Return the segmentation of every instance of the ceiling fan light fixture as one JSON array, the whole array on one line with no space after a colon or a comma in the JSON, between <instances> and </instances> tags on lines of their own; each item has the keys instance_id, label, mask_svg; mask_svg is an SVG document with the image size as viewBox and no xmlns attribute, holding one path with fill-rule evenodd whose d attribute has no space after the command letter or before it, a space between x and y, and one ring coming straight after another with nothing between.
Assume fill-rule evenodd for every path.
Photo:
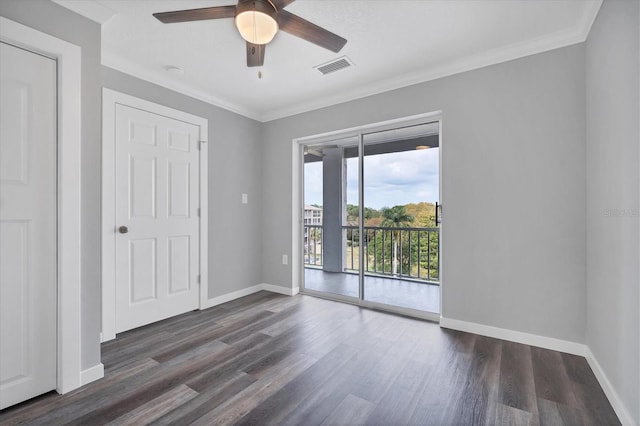
<instances>
[{"instance_id":1,"label":"ceiling fan light fixture","mask_svg":"<svg viewBox=\"0 0 640 426\"><path fill-rule=\"evenodd\" d=\"M243 0L238 3L235 19L235 23L238 30L243 39L252 44L263 45L271 42L278 31L279 27L277 17L277 9L267 0Z\"/></svg>"}]
</instances>

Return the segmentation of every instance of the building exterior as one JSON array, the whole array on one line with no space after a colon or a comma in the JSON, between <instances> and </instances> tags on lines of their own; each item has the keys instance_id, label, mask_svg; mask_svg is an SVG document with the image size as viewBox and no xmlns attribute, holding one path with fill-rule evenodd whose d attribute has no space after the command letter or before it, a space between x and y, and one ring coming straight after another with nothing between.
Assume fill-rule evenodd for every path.
<instances>
[{"instance_id":1,"label":"building exterior","mask_svg":"<svg viewBox=\"0 0 640 426\"><path fill-rule=\"evenodd\" d=\"M322 225L323 211L321 207L318 207L309 205L305 205L304 210L304 225Z\"/></svg>"},{"instance_id":2,"label":"building exterior","mask_svg":"<svg viewBox=\"0 0 640 426\"><path fill-rule=\"evenodd\" d=\"M323 208L309 205L305 205L304 210L304 248L305 264L322 264L321 254L323 214Z\"/></svg>"}]
</instances>

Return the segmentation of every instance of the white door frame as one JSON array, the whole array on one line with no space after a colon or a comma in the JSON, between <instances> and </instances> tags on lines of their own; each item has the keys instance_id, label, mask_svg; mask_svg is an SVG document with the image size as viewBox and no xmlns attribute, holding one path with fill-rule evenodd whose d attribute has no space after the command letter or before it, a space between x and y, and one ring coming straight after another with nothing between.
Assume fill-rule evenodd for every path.
<instances>
[{"instance_id":1,"label":"white door frame","mask_svg":"<svg viewBox=\"0 0 640 426\"><path fill-rule=\"evenodd\" d=\"M186 122L200 127L200 156L199 163L200 175L199 180L200 218L199 233L200 243L199 264L200 272L199 309L205 309L204 303L208 298L208 151L208 120L204 118L109 89L103 87L102 96L103 105L102 174L102 328L101 338L102 342L114 339L116 335L116 296L115 260L116 240L116 223L115 206L116 202L115 179L115 135L116 105L122 105L147 111L170 118Z\"/></svg>"},{"instance_id":2,"label":"white door frame","mask_svg":"<svg viewBox=\"0 0 640 426\"><path fill-rule=\"evenodd\" d=\"M311 294L325 298L356 304L360 306L374 308L439 322L441 317L444 282L441 262L439 275L440 281L440 313L424 312L412 309L381 304L364 300L354 301L352 297L347 297L339 295L328 295L310 290L304 288L304 270L302 237L304 224L303 182L304 170L304 164L303 145L318 145L348 138L360 138L361 134L371 133L394 129L400 127L422 124L430 122L439 122L439 160L442 165L442 111L421 114L324 133L294 139L292 145L292 252L292 287L304 293ZM440 177L439 181L440 201L444 204L442 185L442 167L440 167ZM440 233L440 240L439 255L442 260L442 230L441 226Z\"/></svg>"},{"instance_id":3,"label":"white door frame","mask_svg":"<svg viewBox=\"0 0 640 426\"><path fill-rule=\"evenodd\" d=\"M52 58L57 61L57 116L57 170L58 188L57 201L58 205L57 278L57 392L65 393L83 385L81 377L81 304L80 211L81 200L80 185L81 97L81 49L77 46L0 16L0 40Z\"/></svg>"}]
</instances>

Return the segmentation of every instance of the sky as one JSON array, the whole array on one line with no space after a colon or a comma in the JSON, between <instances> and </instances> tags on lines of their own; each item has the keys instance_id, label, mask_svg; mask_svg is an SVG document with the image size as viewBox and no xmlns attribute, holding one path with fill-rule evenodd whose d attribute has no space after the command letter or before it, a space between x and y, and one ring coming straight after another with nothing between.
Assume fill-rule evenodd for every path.
<instances>
[{"instance_id":1,"label":"sky","mask_svg":"<svg viewBox=\"0 0 640 426\"><path fill-rule=\"evenodd\" d=\"M364 160L364 188L365 206L379 210L383 207L389 207L411 203L439 201L439 148L366 156ZM305 204L313 204L322 205L322 162L305 164ZM347 159L347 203L358 205L358 183L357 158Z\"/></svg>"}]
</instances>

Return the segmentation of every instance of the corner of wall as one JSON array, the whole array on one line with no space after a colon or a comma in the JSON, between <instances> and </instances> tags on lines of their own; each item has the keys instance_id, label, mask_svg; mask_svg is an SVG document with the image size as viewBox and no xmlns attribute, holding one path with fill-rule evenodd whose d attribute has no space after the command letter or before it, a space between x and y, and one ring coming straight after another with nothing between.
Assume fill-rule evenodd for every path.
<instances>
[{"instance_id":1,"label":"corner of wall","mask_svg":"<svg viewBox=\"0 0 640 426\"><path fill-rule=\"evenodd\" d=\"M85 385L100 379L104 377L104 364L100 363L96 365L87 369L81 370L81 378L80 382L81 386Z\"/></svg>"},{"instance_id":2,"label":"corner of wall","mask_svg":"<svg viewBox=\"0 0 640 426\"><path fill-rule=\"evenodd\" d=\"M628 410L622 400L594 355L587 346L585 357L595 376L617 415L622 425L635 425L637 424Z\"/></svg>"}]
</instances>

